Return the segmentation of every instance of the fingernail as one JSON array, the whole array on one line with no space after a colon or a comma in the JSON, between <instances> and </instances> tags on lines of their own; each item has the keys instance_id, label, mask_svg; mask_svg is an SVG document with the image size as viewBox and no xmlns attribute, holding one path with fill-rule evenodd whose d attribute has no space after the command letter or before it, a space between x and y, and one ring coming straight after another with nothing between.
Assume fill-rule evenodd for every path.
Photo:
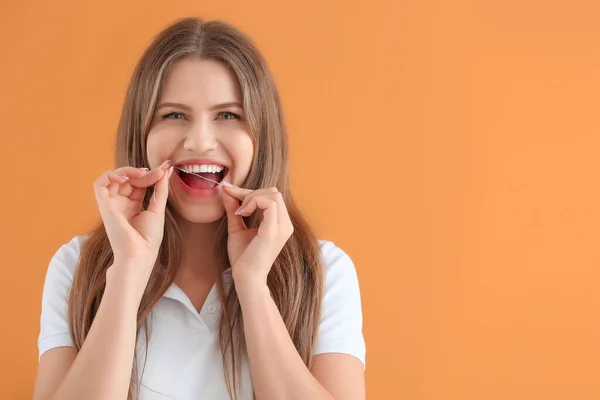
<instances>
[{"instance_id":1,"label":"fingernail","mask_svg":"<svg viewBox=\"0 0 600 400\"><path fill-rule=\"evenodd\" d=\"M170 178L173 172L174 168L172 165L169 169L168 176L168 178Z\"/></svg>"},{"instance_id":2,"label":"fingernail","mask_svg":"<svg viewBox=\"0 0 600 400\"><path fill-rule=\"evenodd\" d=\"M240 206L236 211L234 215L239 215L243 213L246 207L244 207Z\"/></svg>"},{"instance_id":3,"label":"fingernail","mask_svg":"<svg viewBox=\"0 0 600 400\"><path fill-rule=\"evenodd\" d=\"M230 183L224 180L220 182L222 183L221 184L226 187L230 187L231 188L235 186Z\"/></svg>"},{"instance_id":4,"label":"fingernail","mask_svg":"<svg viewBox=\"0 0 600 400\"><path fill-rule=\"evenodd\" d=\"M129 179L129 177L121 175L120 177L126 181L130 180Z\"/></svg>"},{"instance_id":5,"label":"fingernail","mask_svg":"<svg viewBox=\"0 0 600 400\"><path fill-rule=\"evenodd\" d=\"M156 205L157 203L155 193L154 191L153 196L153 200Z\"/></svg>"},{"instance_id":6,"label":"fingernail","mask_svg":"<svg viewBox=\"0 0 600 400\"><path fill-rule=\"evenodd\" d=\"M167 160L161 164L158 169L163 169L166 165L170 163L170 160Z\"/></svg>"},{"instance_id":7,"label":"fingernail","mask_svg":"<svg viewBox=\"0 0 600 400\"><path fill-rule=\"evenodd\" d=\"M146 171L146 172L150 170L148 169L150 168L142 167L138 169L140 169Z\"/></svg>"}]
</instances>

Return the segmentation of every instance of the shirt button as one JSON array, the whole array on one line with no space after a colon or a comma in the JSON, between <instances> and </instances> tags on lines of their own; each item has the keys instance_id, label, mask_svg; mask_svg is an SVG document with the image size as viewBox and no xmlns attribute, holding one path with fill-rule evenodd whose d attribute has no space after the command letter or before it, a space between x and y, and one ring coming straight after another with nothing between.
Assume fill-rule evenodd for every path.
<instances>
[{"instance_id":1,"label":"shirt button","mask_svg":"<svg viewBox=\"0 0 600 400\"><path fill-rule=\"evenodd\" d=\"M229 274L225 274L225 276L223 278L224 283L228 284L231 283L232 279L232 278Z\"/></svg>"},{"instance_id":2,"label":"shirt button","mask_svg":"<svg viewBox=\"0 0 600 400\"><path fill-rule=\"evenodd\" d=\"M216 306L211 304L210 306L209 304L208 311L210 314L214 314L216 312L217 308Z\"/></svg>"}]
</instances>

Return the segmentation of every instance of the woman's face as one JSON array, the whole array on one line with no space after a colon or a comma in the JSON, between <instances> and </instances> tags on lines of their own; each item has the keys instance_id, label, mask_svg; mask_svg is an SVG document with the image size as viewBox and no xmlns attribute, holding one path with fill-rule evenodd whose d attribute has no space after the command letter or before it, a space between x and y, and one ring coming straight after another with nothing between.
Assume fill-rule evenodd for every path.
<instances>
[{"instance_id":1,"label":"woman's face","mask_svg":"<svg viewBox=\"0 0 600 400\"><path fill-rule=\"evenodd\" d=\"M219 182L224 179L239 186L246 178L251 166L254 148L242 104L240 89L235 75L223 64L217 61L191 58L175 63L165 80L147 139L147 151L150 167L155 167L169 159L175 167L169 183L169 202L180 217L192 223L209 223L220 219L224 213L219 187L215 183L197 176L200 175L213 181Z\"/></svg>"}]
</instances>

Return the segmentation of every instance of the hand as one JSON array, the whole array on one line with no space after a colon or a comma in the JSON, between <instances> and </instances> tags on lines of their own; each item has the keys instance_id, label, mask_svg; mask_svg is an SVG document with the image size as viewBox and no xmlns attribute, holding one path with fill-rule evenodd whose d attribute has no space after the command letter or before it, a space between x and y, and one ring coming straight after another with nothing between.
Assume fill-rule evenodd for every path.
<instances>
[{"instance_id":1,"label":"hand","mask_svg":"<svg viewBox=\"0 0 600 400\"><path fill-rule=\"evenodd\" d=\"M254 191L233 186L223 186L222 197L227 214L228 226L228 253L232 268L232 274L237 288L239 282L254 284L266 284L267 276L274 261L293 232L293 225L291 221L281 193L275 187L260 189ZM263 218L258 228L248 229L242 217L251 216L257 210L262 210ZM243 202L240 207L238 200Z\"/></svg>"},{"instance_id":2,"label":"hand","mask_svg":"<svg viewBox=\"0 0 600 400\"><path fill-rule=\"evenodd\" d=\"M168 180L172 169L167 172L171 161L167 161L152 171L145 169L130 167L125 167L106 172L94 184L94 190L99 209L114 255L114 264L126 264L132 262L142 262L150 271L143 271L148 279L157 257L163 234L165 209L168 196ZM155 184L153 199L149 202L148 210L142 211L142 204L147 188Z\"/></svg>"}]
</instances>

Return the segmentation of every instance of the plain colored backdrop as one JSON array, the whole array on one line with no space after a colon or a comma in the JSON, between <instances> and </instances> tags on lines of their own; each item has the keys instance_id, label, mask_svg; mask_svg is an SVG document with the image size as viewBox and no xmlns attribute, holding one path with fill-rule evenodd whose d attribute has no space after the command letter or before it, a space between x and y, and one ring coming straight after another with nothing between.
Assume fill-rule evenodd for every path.
<instances>
[{"instance_id":1,"label":"plain colored backdrop","mask_svg":"<svg viewBox=\"0 0 600 400\"><path fill-rule=\"evenodd\" d=\"M362 289L367 357L368 399L439 400L504 400L508 399L583 400L600 399L600 245L600 193L599 184L600 6L594 1L473 0L219 1L182 0L174 1L2 1L0 5L0 106L1 164L0 399L31 399L36 370L41 292L48 262L60 245L89 229L98 217L91 183L112 164L113 140L126 86L136 61L154 34L178 17L189 16L226 19L246 31L262 49L279 84L291 137L293 190L321 237L342 246L355 261Z\"/></svg>"}]
</instances>

